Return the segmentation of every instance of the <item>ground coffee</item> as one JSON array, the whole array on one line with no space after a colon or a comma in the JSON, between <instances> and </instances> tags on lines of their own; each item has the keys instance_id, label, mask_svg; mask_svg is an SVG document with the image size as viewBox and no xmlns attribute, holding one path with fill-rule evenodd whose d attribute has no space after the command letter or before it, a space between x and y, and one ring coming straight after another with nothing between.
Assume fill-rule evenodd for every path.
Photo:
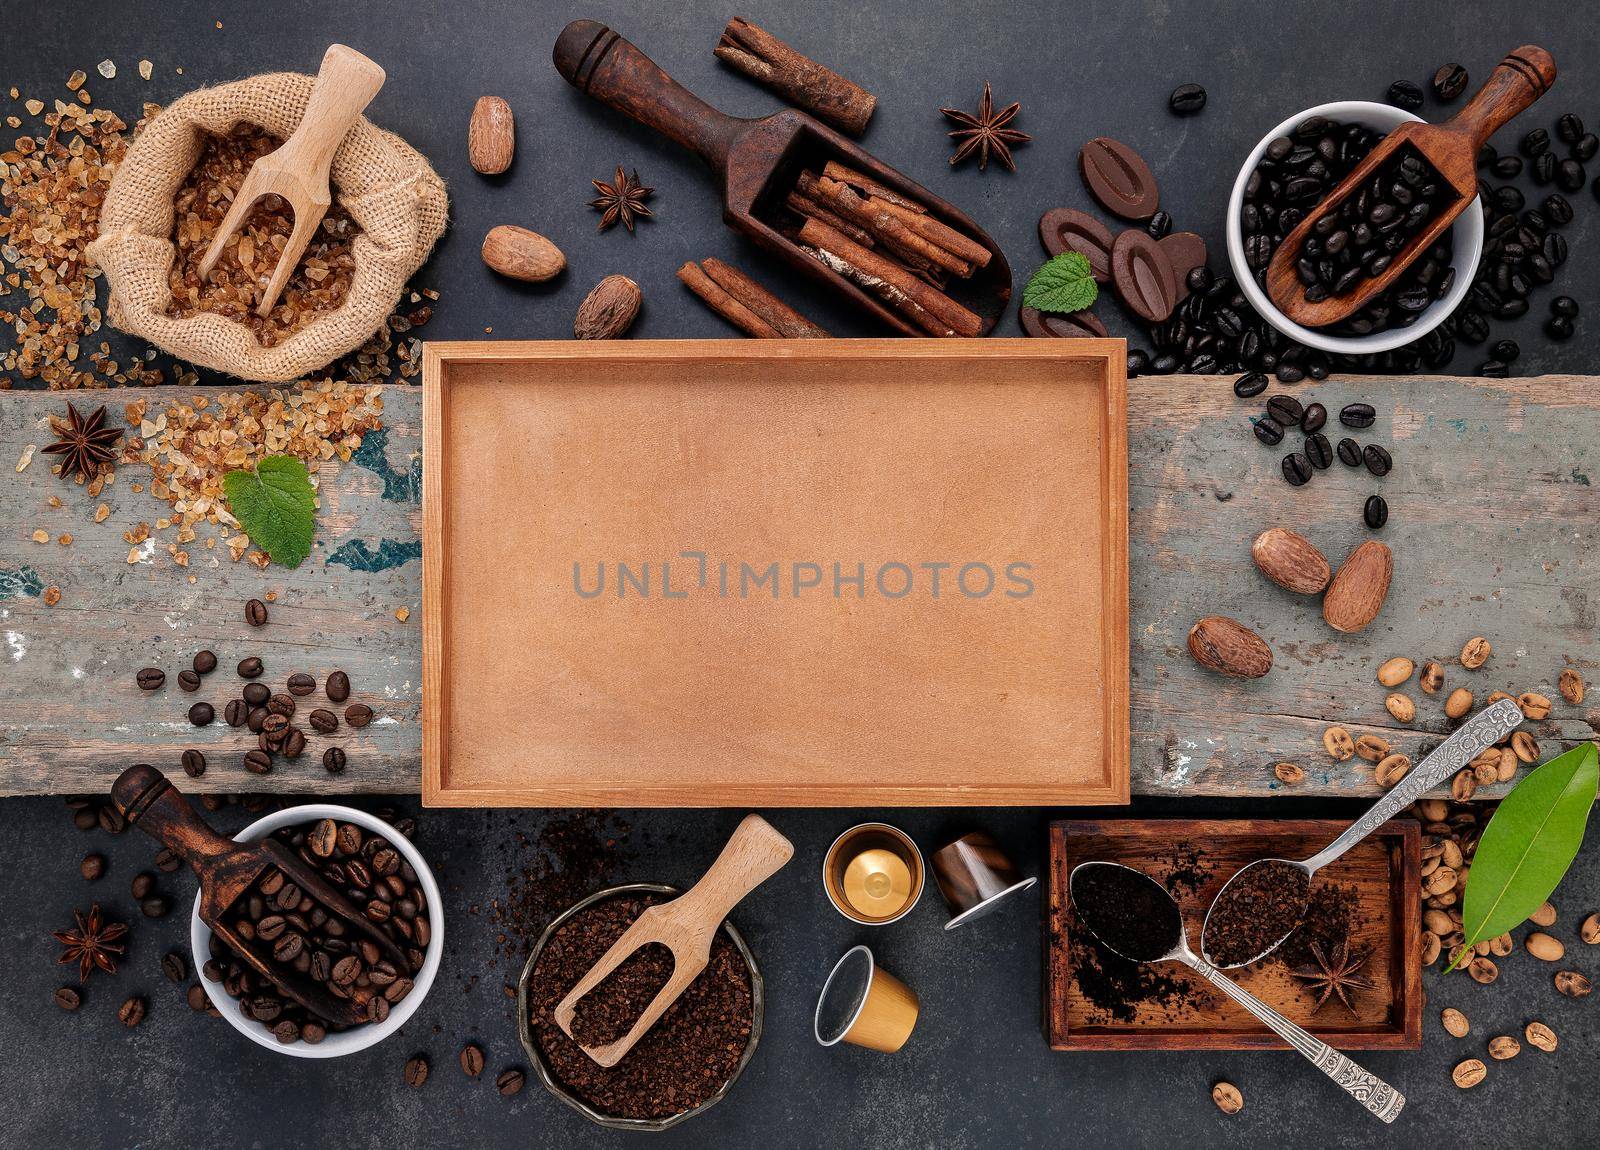
<instances>
[{"instance_id":1,"label":"ground coffee","mask_svg":"<svg viewBox=\"0 0 1600 1150\"><path fill-rule=\"evenodd\" d=\"M1247 867L1221 891L1206 918L1202 949L1212 962L1224 967L1250 962L1291 933L1305 915L1311 878L1302 869L1282 860L1266 860Z\"/></svg>"}]
</instances>

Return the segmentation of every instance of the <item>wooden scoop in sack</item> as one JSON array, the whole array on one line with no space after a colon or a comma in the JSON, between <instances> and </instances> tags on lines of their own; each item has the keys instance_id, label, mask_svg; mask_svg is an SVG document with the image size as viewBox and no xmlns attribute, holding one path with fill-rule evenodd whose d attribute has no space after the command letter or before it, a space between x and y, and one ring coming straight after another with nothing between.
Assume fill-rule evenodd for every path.
<instances>
[{"instance_id":1,"label":"wooden scoop in sack","mask_svg":"<svg viewBox=\"0 0 1600 1150\"><path fill-rule=\"evenodd\" d=\"M198 268L201 281L207 279L224 251L228 237L240 228L255 203L271 193L283 197L293 210L294 227L255 312L262 317L269 315L332 202L329 181L332 158L351 128L383 84L387 75L378 64L347 46L336 44L327 49L302 120L285 143L253 164Z\"/></svg>"},{"instance_id":2,"label":"wooden scoop in sack","mask_svg":"<svg viewBox=\"0 0 1600 1150\"><path fill-rule=\"evenodd\" d=\"M650 943L661 943L673 953L674 965L671 977L623 1038L599 1047L579 1046L595 1063L608 1068L616 1065L666 1012L708 964L714 935L731 910L751 891L784 866L793 854L792 844L759 815L751 814L742 821L712 866L694 887L674 900L649 906L557 1005L552 1015L561 1030L571 1037L576 1004L635 952Z\"/></svg>"}]
</instances>

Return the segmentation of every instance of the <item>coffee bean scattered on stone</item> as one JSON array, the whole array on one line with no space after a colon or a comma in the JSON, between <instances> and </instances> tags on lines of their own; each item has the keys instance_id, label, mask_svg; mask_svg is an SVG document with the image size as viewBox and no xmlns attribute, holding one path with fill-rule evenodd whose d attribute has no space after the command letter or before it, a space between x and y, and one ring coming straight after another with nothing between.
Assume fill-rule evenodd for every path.
<instances>
[{"instance_id":1,"label":"coffee bean scattered on stone","mask_svg":"<svg viewBox=\"0 0 1600 1150\"><path fill-rule=\"evenodd\" d=\"M120 1008L118 1014L119 1019L125 1027L132 1028L137 1026L143 1021L146 1014L147 1006L144 999L136 995L127 999Z\"/></svg>"},{"instance_id":2,"label":"coffee bean scattered on stone","mask_svg":"<svg viewBox=\"0 0 1600 1150\"><path fill-rule=\"evenodd\" d=\"M350 693L350 681L348 676L343 670L335 670L328 675L325 684L325 692L327 697L331 702L338 703L346 701Z\"/></svg>"},{"instance_id":3,"label":"coffee bean scattered on stone","mask_svg":"<svg viewBox=\"0 0 1600 1150\"><path fill-rule=\"evenodd\" d=\"M202 727L210 724L215 718L213 706L207 702L197 702L190 707L187 713L189 721L195 726Z\"/></svg>"},{"instance_id":4,"label":"coffee bean scattered on stone","mask_svg":"<svg viewBox=\"0 0 1600 1150\"><path fill-rule=\"evenodd\" d=\"M316 689L316 680L312 675L302 672L297 672L289 676L286 685L291 695L298 696L306 696L312 694Z\"/></svg>"},{"instance_id":5,"label":"coffee bean scattered on stone","mask_svg":"<svg viewBox=\"0 0 1600 1150\"><path fill-rule=\"evenodd\" d=\"M477 1077L482 1071L484 1067L484 1055L482 1050L474 1044L467 1044L460 1053L460 1062L463 1072L470 1077Z\"/></svg>"},{"instance_id":6,"label":"coffee bean scattered on stone","mask_svg":"<svg viewBox=\"0 0 1600 1150\"><path fill-rule=\"evenodd\" d=\"M205 755L199 749L190 748L183 751L181 758L181 767L190 778L197 778L204 774L207 766ZM229 703L231 708L236 700ZM238 724L230 723L230 725L237 726Z\"/></svg>"},{"instance_id":7,"label":"coffee bean scattered on stone","mask_svg":"<svg viewBox=\"0 0 1600 1150\"><path fill-rule=\"evenodd\" d=\"M136 683L140 690L147 691L154 691L160 688L165 682L165 673L157 667L146 667L136 672Z\"/></svg>"},{"instance_id":8,"label":"coffee bean scattered on stone","mask_svg":"<svg viewBox=\"0 0 1600 1150\"><path fill-rule=\"evenodd\" d=\"M1313 466L1319 470L1324 470L1330 467L1334 460L1333 449L1326 435L1318 432L1306 437L1304 444L1304 453Z\"/></svg>"},{"instance_id":9,"label":"coffee bean scattered on stone","mask_svg":"<svg viewBox=\"0 0 1600 1150\"><path fill-rule=\"evenodd\" d=\"M155 885L155 876L148 872L140 872L134 876L130 884L130 892L135 900L143 900L151 894Z\"/></svg>"},{"instance_id":10,"label":"coffee bean scattered on stone","mask_svg":"<svg viewBox=\"0 0 1600 1150\"><path fill-rule=\"evenodd\" d=\"M318 733L324 735L332 733L338 726L338 718L332 711L322 708L317 708L310 713L308 720L311 727Z\"/></svg>"},{"instance_id":11,"label":"coffee bean scattered on stone","mask_svg":"<svg viewBox=\"0 0 1600 1150\"><path fill-rule=\"evenodd\" d=\"M266 684L259 682L250 682L245 685L241 692L243 700L251 707L263 707L271 697L271 690Z\"/></svg>"},{"instance_id":12,"label":"coffee bean scattered on stone","mask_svg":"<svg viewBox=\"0 0 1600 1150\"><path fill-rule=\"evenodd\" d=\"M199 675L192 670L186 669L179 672L177 682L181 690L191 693L197 691L202 684Z\"/></svg>"},{"instance_id":13,"label":"coffee bean scattered on stone","mask_svg":"<svg viewBox=\"0 0 1600 1150\"><path fill-rule=\"evenodd\" d=\"M160 964L164 976L172 983L183 983L188 977L188 967L187 962L183 954L175 951L164 954Z\"/></svg>"},{"instance_id":14,"label":"coffee bean scattered on stone","mask_svg":"<svg viewBox=\"0 0 1600 1150\"><path fill-rule=\"evenodd\" d=\"M1171 111L1180 116L1195 115L1206 106L1207 96L1205 88L1195 83L1185 83L1174 89L1170 95L1168 103Z\"/></svg>"},{"instance_id":15,"label":"coffee bean scattered on stone","mask_svg":"<svg viewBox=\"0 0 1600 1150\"><path fill-rule=\"evenodd\" d=\"M82 1000L80 992L73 987L63 986L53 991L53 1000L57 1006L66 1011L76 1011L81 1004Z\"/></svg>"},{"instance_id":16,"label":"coffee bean scattered on stone","mask_svg":"<svg viewBox=\"0 0 1600 1150\"><path fill-rule=\"evenodd\" d=\"M236 728L242 726L247 722L250 710L249 704L242 699L231 699L224 706L224 718L228 725Z\"/></svg>"},{"instance_id":17,"label":"coffee bean scattered on stone","mask_svg":"<svg viewBox=\"0 0 1600 1150\"><path fill-rule=\"evenodd\" d=\"M217 656L211 650L200 650L193 656L192 665L195 672L202 675L208 674L214 670L218 664Z\"/></svg>"},{"instance_id":18,"label":"coffee bean scattered on stone","mask_svg":"<svg viewBox=\"0 0 1600 1150\"><path fill-rule=\"evenodd\" d=\"M1347 437L1341 439L1337 446L1337 454L1340 461L1349 467L1360 467L1362 463L1362 453L1360 445L1353 439Z\"/></svg>"},{"instance_id":19,"label":"coffee bean scattered on stone","mask_svg":"<svg viewBox=\"0 0 1600 1150\"><path fill-rule=\"evenodd\" d=\"M1253 427L1254 434L1261 443L1268 446L1275 446L1283 441L1284 433L1283 426L1269 416L1254 421Z\"/></svg>"},{"instance_id":20,"label":"coffee bean scattered on stone","mask_svg":"<svg viewBox=\"0 0 1600 1150\"><path fill-rule=\"evenodd\" d=\"M419 1055L408 1060L405 1064L403 1074L406 1084L414 1088L421 1087L426 1081L429 1074L430 1066L426 1057Z\"/></svg>"},{"instance_id":21,"label":"coffee bean scattered on stone","mask_svg":"<svg viewBox=\"0 0 1600 1150\"><path fill-rule=\"evenodd\" d=\"M1380 445L1368 444L1363 450L1363 459L1368 470L1374 475L1380 477L1387 475L1392 467L1392 459L1389 452Z\"/></svg>"},{"instance_id":22,"label":"coffee bean scattered on stone","mask_svg":"<svg viewBox=\"0 0 1600 1150\"><path fill-rule=\"evenodd\" d=\"M1388 519L1389 510L1386 502L1381 495L1372 495L1366 500L1363 510L1363 518L1366 525L1369 529L1378 530L1384 527Z\"/></svg>"},{"instance_id":23,"label":"coffee bean scattered on stone","mask_svg":"<svg viewBox=\"0 0 1600 1150\"><path fill-rule=\"evenodd\" d=\"M106 867L106 861L103 855L96 853L91 853L84 856L80 864L80 874L87 881L95 881L104 875Z\"/></svg>"},{"instance_id":24,"label":"coffee bean scattered on stone","mask_svg":"<svg viewBox=\"0 0 1600 1150\"><path fill-rule=\"evenodd\" d=\"M1282 470L1285 480L1293 486L1300 486L1309 481L1313 474L1312 464L1304 454L1297 452L1293 452L1284 456L1282 462Z\"/></svg>"},{"instance_id":25,"label":"coffee bean scattered on stone","mask_svg":"<svg viewBox=\"0 0 1600 1150\"><path fill-rule=\"evenodd\" d=\"M152 895L142 900L140 905L141 913L148 918L163 918L170 912L170 902L166 897L159 895Z\"/></svg>"},{"instance_id":26,"label":"coffee bean scattered on stone","mask_svg":"<svg viewBox=\"0 0 1600 1150\"><path fill-rule=\"evenodd\" d=\"M353 728L364 728L373 720L374 712L370 706L360 703L354 703L346 708L344 715L346 723Z\"/></svg>"},{"instance_id":27,"label":"coffee bean scattered on stone","mask_svg":"<svg viewBox=\"0 0 1600 1150\"><path fill-rule=\"evenodd\" d=\"M1421 108L1424 102L1424 95L1420 86L1408 80L1396 80L1389 86L1386 97L1388 103L1407 110L1414 111Z\"/></svg>"},{"instance_id":28,"label":"coffee bean scattered on stone","mask_svg":"<svg viewBox=\"0 0 1600 1150\"><path fill-rule=\"evenodd\" d=\"M1364 403L1352 403L1342 407L1339 418L1342 425L1355 429L1366 429L1374 425L1376 413L1372 405Z\"/></svg>"},{"instance_id":29,"label":"coffee bean scattered on stone","mask_svg":"<svg viewBox=\"0 0 1600 1150\"><path fill-rule=\"evenodd\" d=\"M265 667L260 657L251 656L241 660L237 666L237 674L243 679L258 679L263 673Z\"/></svg>"},{"instance_id":30,"label":"coffee bean scattered on stone","mask_svg":"<svg viewBox=\"0 0 1600 1150\"><path fill-rule=\"evenodd\" d=\"M345 751L338 747L330 747L325 750L322 759L323 766L331 774L341 774L347 766L347 756Z\"/></svg>"},{"instance_id":31,"label":"coffee bean scattered on stone","mask_svg":"<svg viewBox=\"0 0 1600 1150\"><path fill-rule=\"evenodd\" d=\"M260 627L266 624L268 620L268 611L265 603L258 599L252 598L245 605L245 620L251 627Z\"/></svg>"},{"instance_id":32,"label":"coffee bean scattered on stone","mask_svg":"<svg viewBox=\"0 0 1600 1150\"><path fill-rule=\"evenodd\" d=\"M272 769L272 755L264 750L257 748L247 752L243 760L243 767L252 774L263 775L270 773Z\"/></svg>"},{"instance_id":33,"label":"coffee bean scattered on stone","mask_svg":"<svg viewBox=\"0 0 1600 1150\"><path fill-rule=\"evenodd\" d=\"M1433 74L1432 85L1435 96L1440 100L1446 102L1453 101L1462 95L1469 81L1468 70L1460 64L1452 62L1443 65Z\"/></svg>"},{"instance_id":34,"label":"coffee bean scattered on stone","mask_svg":"<svg viewBox=\"0 0 1600 1150\"><path fill-rule=\"evenodd\" d=\"M503 1096L513 1096L521 1091L525 1083L525 1075L520 1069L510 1068L502 1071L496 1078L495 1083L497 1091Z\"/></svg>"}]
</instances>

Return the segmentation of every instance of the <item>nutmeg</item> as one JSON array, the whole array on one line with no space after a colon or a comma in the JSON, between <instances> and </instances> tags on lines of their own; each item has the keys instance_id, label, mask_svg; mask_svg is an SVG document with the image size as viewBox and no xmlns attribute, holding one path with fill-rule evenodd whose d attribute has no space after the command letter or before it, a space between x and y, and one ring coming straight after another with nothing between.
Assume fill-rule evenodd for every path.
<instances>
[{"instance_id":1,"label":"nutmeg","mask_svg":"<svg viewBox=\"0 0 1600 1150\"><path fill-rule=\"evenodd\" d=\"M1199 620L1189 631L1187 644L1192 656L1203 667L1228 676L1242 678L1258 678L1267 674L1272 666L1273 658L1270 648L1256 633L1238 621L1222 616L1211 616Z\"/></svg>"},{"instance_id":2,"label":"nutmeg","mask_svg":"<svg viewBox=\"0 0 1600 1150\"><path fill-rule=\"evenodd\" d=\"M542 282L557 276L566 266L564 254L551 240L531 230L513 225L500 225L491 229L484 239L481 250L482 259L493 270L510 278L532 282Z\"/></svg>"},{"instance_id":3,"label":"nutmeg","mask_svg":"<svg viewBox=\"0 0 1600 1150\"><path fill-rule=\"evenodd\" d=\"M469 124L468 143L469 160L473 168L481 174L494 175L506 172L512 161L515 147L514 118L510 106L503 98L496 96L482 96L475 103Z\"/></svg>"},{"instance_id":4,"label":"nutmeg","mask_svg":"<svg viewBox=\"0 0 1600 1150\"><path fill-rule=\"evenodd\" d=\"M1385 544L1369 540L1361 544L1348 556L1335 575L1324 596L1323 611L1325 621L1336 630L1348 633L1358 632L1372 622L1380 612L1390 586L1393 566L1392 552Z\"/></svg>"},{"instance_id":5,"label":"nutmeg","mask_svg":"<svg viewBox=\"0 0 1600 1150\"><path fill-rule=\"evenodd\" d=\"M574 323L574 336L579 339L596 340L618 338L626 332L636 318L643 295L634 280L619 274L613 274L602 279L580 305Z\"/></svg>"},{"instance_id":6,"label":"nutmeg","mask_svg":"<svg viewBox=\"0 0 1600 1150\"><path fill-rule=\"evenodd\" d=\"M1252 558L1263 575L1281 587L1300 594L1316 594L1326 587L1331 576L1331 567L1322 552L1303 536L1287 528L1271 528L1257 535L1251 546Z\"/></svg>"}]
</instances>

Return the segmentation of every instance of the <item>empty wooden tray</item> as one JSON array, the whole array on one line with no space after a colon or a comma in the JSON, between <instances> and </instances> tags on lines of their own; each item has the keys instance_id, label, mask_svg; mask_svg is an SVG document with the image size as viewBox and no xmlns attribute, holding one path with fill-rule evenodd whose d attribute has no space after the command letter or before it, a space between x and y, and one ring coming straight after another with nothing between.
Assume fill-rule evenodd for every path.
<instances>
[{"instance_id":1,"label":"empty wooden tray","mask_svg":"<svg viewBox=\"0 0 1600 1150\"><path fill-rule=\"evenodd\" d=\"M1181 905L1191 946L1199 953L1201 924L1216 892L1242 866L1261 857L1309 858L1349 825L1337 820L1171 820L1054 821L1049 834L1049 906L1045 940L1044 1021L1049 1045L1060 1050L1288 1049L1283 1041L1185 967L1170 962L1135 968L1105 953L1086 932L1076 930L1067 890L1068 874L1080 862L1103 859L1136 867L1165 885ZM1420 837L1415 819L1392 820L1312 879L1312 914L1276 955L1229 975L1258 998L1340 1050L1415 1049L1421 1046ZM1309 934L1347 935L1352 951L1368 956L1359 973L1375 985L1354 995L1352 1013L1334 999L1313 1014L1317 996L1290 972L1308 957ZM1141 980L1136 1001L1121 1008L1113 1005L1135 976ZM1347 932L1332 928L1353 902Z\"/></svg>"},{"instance_id":2,"label":"empty wooden tray","mask_svg":"<svg viewBox=\"0 0 1600 1150\"><path fill-rule=\"evenodd\" d=\"M431 805L1014 805L1127 802L1128 790L1127 503L1125 346L1118 340L994 340L680 341L428 343L424 353L424 800Z\"/></svg>"}]
</instances>

